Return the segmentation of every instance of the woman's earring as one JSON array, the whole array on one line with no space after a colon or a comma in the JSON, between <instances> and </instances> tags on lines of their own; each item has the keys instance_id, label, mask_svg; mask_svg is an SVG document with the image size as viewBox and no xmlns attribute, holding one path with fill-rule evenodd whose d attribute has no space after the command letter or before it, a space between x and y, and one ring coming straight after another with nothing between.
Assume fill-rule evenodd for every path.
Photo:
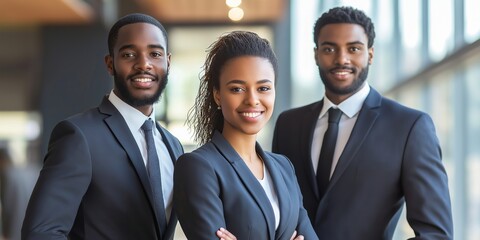
<instances>
[{"instance_id":1,"label":"woman's earring","mask_svg":"<svg viewBox=\"0 0 480 240\"><path fill-rule=\"evenodd\" d=\"M221 106L219 106L221 105L217 106L217 110L221 110Z\"/></svg>"}]
</instances>

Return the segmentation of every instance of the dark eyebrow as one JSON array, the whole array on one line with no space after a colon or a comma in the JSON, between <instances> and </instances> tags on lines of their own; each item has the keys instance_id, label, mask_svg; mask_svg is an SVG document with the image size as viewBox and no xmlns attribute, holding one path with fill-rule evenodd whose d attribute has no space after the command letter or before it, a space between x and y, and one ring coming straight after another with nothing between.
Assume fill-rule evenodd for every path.
<instances>
[{"instance_id":1,"label":"dark eyebrow","mask_svg":"<svg viewBox=\"0 0 480 240\"><path fill-rule=\"evenodd\" d=\"M232 80L226 83L228 84L225 85L236 84L245 84L245 81L239 80Z\"/></svg>"},{"instance_id":2,"label":"dark eyebrow","mask_svg":"<svg viewBox=\"0 0 480 240\"><path fill-rule=\"evenodd\" d=\"M347 43L347 45L364 45L366 44L360 41L355 41Z\"/></svg>"},{"instance_id":3,"label":"dark eyebrow","mask_svg":"<svg viewBox=\"0 0 480 240\"><path fill-rule=\"evenodd\" d=\"M228 84L225 85L234 84L240 84L244 85L246 82L242 80L238 80L234 79L236 80L232 80L226 83ZM268 79L263 79L256 82L258 84L268 83L272 83L272 81Z\"/></svg>"},{"instance_id":4,"label":"dark eyebrow","mask_svg":"<svg viewBox=\"0 0 480 240\"><path fill-rule=\"evenodd\" d=\"M320 46L327 45L337 46L337 44L333 42L326 41L324 42L323 42L319 45L322 45ZM352 42L348 42L347 45L355 45L359 44L362 45L366 45L363 42L359 41L354 41Z\"/></svg>"},{"instance_id":5,"label":"dark eyebrow","mask_svg":"<svg viewBox=\"0 0 480 240\"><path fill-rule=\"evenodd\" d=\"M161 45L154 44L150 44L149 46L148 44L148 48L157 48L161 49L165 51L165 48Z\"/></svg>"},{"instance_id":6,"label":"dark eyebrow","mask_svg":"<svg viewBox=\"0 0 480 240\"><path fill-rule=\"evenodd\" d=\"M119 48L119 51L125 50L126 49L135 48L135 45L131 44L127 44L122 46ZM165 50L165 48L161 45L154 44L150 44L149 46L148 44L148 48L153 49L159 48L163 50L164 52Z\"/></svg>"},{"instance_id":7,"label":"dark eyebrow","mask_svg":"<svg viewBox=\"0 0 480 240\"><path fill-rule=\"evenodd\" d=\"M119 48L119 52L125 50L126 49L133 48L133 45L131 44L126 44L128 45L124 45Z\"/></svg>"},{"instance_id":8,"label":"dark eyebrow","mask_svg":"<svg viewBox=\"0 0 480 240\"><path fill-rule=\"evenodd\" d=\"M257 84L270 83L272 83L272 81L268 79L265 79L257 81Z\"/></svg>"}]
</instances>

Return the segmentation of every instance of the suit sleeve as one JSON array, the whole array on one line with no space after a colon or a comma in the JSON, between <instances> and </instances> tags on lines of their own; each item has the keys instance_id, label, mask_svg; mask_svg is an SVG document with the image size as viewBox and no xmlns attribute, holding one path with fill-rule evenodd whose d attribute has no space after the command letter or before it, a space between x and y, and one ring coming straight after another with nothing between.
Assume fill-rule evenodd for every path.
<instances>
[{"instance_id":1,"label":"suit sleeve","mask_svg":"<svg viewBox=\"0 0 480 240\"><path fill-rule=\"evenodd\" d=\"M318 239L318 237L315 232L313 228L312 224L309 218L306 210L303 206L303 197L297 181L293 165L291 163L287 157L287 160L290 166L291 170L291 177L292 177L295 188L296 196L298 196L299 210L298 220L297 224L296 229L298 235L303 235L305 239L312 240Z\"/></svg>"},{"instance_id":2,"label":"suit sleeve","mask_svg":"<svg viewBox=\"0 0 480 240\"><path fill-rule=\"evenodd\" d=\"M297 190L299 198L300 203L299 212L299 216L297 225L296 230L299 235L303 235L306 239L310 239L315 240L313 239L318 239L318 237L315 232L313 228L312 224L309 218L306 210L303 206L303 199L297 182Z\"/></svg>"},{"instance_id":3,"label":"suit sleeve","mask_svg":"<svg viewBox=\"0 0 480 240\"><path fill-rule=\"evenodd\" d=\"M278 141L279 135L279 130L281 127L282 122L284 114L285 113L283 113L279 115L275 124L273 136L272 141L272 152L278 153L279 151Z\"/></svg>"},{"instance_id":4,"label":"suit sleeve","mask_svg":"<svg viewBox=\"0 0 480 240\"><path fill-rule=\"evenodd\" d=\"M180 157L175 165L174 178L174 195L173 199L177 215L182 228L185 234L188 239L205 240L216 239L216 231L221 227L226 227L223 211L223 205L220 196L220 189L215 172L213 168L208 161L198 155L190 154L185 154Z\"/></svg>"},{"instance_id":5,"label":"suit sleeve","mask_svg":"<svg viewBox=\"0 0 480 240\"><path fill-rule=\"evenodd\" d=\"M89 149L87 142L80 130L71 123L65 121L58 124L52 132L47 155L45 157L43 166L28 205L22 229L22 239L33 239L37 240L48 239L67 239L67 236L75 220L79 206L90 182L91 174L91 165Z\"/></svg>"},{"instance_id":6,"label":"suit sleeve","mask_svg":"<svg viewBox=\"0 0 480 240\"><path fill-rule=\"evenodd\" d=\"M407 219L415 234L415 239L453 239L453 228L450 199L448 187L447 175L441 160L441 151L432 120L428 115L423 114L418 119L411 130L406 147L402 175L402 181L406 204L407 214Z\"/></svg>"}]
</instances>

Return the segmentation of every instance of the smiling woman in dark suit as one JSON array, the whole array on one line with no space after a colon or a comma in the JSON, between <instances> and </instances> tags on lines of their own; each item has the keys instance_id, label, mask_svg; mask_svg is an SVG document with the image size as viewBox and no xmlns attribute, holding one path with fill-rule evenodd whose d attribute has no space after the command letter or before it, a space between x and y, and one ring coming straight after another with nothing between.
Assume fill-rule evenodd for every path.
<instances>
[{"instance_id":1,"label":"smiling woman in dark suit","mask_svg":"<svg viewBox=\"0 0 480 240\"><path fill-rule=\"evenodd\" d=\"M223 36L213 44L207 57L196 102L188 117L188 122L195 130L195 138L204 146L179 158L174 175L174 195L175 209L182 227L188 239L212 239L219 228L226 228L239 239L317 239L302 203L302 197L295 176L292 164L284 156L263 151L256 141L257 134L265 125L272 115L275 97L275 84L277 65L276 57L268 41L251 32L236 31Z\"/></svg>"}]
</instances>

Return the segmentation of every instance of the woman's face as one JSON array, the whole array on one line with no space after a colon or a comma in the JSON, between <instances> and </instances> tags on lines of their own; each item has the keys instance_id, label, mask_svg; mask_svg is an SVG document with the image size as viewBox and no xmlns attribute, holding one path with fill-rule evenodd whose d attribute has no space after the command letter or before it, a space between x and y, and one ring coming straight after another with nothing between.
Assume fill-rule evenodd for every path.
<instances>
[{"instance_id":1,"label":"woman's face","mask_svg":"<svg viewBox=\"0 0 480 240\"><path fill-rule=\"evenodd\" d=\"M252 56L241 56L229 60L223 66L220 72L219 83L219 89L214 89L214 95L215 101L220 108L224 117L224 123L223 134L237 134L255 135L263 128L270 118L273 112L275 97L275 74L273 66L268 59L262 57Z\"/></svg>"}]
</instances>

